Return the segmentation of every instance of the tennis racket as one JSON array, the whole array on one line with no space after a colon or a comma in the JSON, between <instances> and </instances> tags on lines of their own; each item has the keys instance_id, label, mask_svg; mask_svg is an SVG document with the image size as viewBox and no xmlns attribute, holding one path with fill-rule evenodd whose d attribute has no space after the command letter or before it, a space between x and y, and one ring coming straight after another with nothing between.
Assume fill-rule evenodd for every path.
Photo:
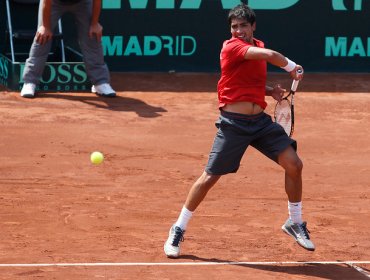
<instances>
[{"instance_id":1,"label":"tennis racket","mask_svg":"<svg viewBox=\"0 0 370 280\"><path fill-rule=\"evenodd\" d=\"M277 102L274 113L275 122L276 122L282 126L289 137L293 136L294 128L294 95L297 89L299 82L299 80L293 80L289 94L283 98L280 102ZM302 73L302 71L298 69L298 73ZM290 96L290 101L289 99Z\"/></svg>"}]
</instances>

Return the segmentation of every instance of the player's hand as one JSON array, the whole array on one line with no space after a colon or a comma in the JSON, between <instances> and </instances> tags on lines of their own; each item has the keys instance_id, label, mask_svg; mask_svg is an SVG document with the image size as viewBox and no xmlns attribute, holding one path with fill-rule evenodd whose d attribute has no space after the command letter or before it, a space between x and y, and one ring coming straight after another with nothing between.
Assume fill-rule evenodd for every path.
<instances>
[{"instance_id":1,"label":"player's hand","mask_svg":"<svg viewBox=\"0 0 370 280\"><path fill-rule=\"evenodd\" d=\"M41 44L42 45L46 43L50 40L52 39L53 34L51 30L43 25L41 25L38 29L36 33L35 39L37 43Z\"/></svg>"},{"instance_id":2,"label":"player's hand","mask_svg":"<svg viewBox=\"0 0 370 280\"><path fill-rule=\"evenodd\" d=\"M304 71L302 66L297 64L294 70L290 72L290 77L291 75L292 79L297 80L301 80L303 79L303 75Z\"/></svg>"},{"instance_id":3,"label":"player's hand","mask_svg":"<svg viewBox=\"0 0 370 280\"><path fill-rule=\"evenodd\" d=\"M91 38L95 38L100 44L101 40L102 34L103 29L102 26L98 23L90 25L89 32L89 37Z\"/></svg>"},{"instance_id":4,"label":"player's hand","mask_svg":"<svg viewBox=\"0 0 370 280\"><path fill-rule=\"evenodd\" d=\"M285 92L286 92L286 89L282 88L280 84L275 85L272 89L271 94L271 95L273 98L279 102L281 101L283 97Z\"/></svg>"}]
</instances>

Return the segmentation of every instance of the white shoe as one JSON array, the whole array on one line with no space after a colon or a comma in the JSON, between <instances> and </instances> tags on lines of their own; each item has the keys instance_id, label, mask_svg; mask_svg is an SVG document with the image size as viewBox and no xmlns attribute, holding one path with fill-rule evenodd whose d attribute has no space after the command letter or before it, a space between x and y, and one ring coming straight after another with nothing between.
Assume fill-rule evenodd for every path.
<instances>
[{"instance_id":1,"label":"white shoe","mask_svg":"<svg viewBox=\"0 0 370 280\"><path fill-rule=\"evenodd\" d=\"M102 83L104 84L97 85L93 85L91 89L92 93L95 93L101 96L111 97L115 97L116 95L116 93L108 83Z\"/></svg>"},{"instance_id":2,"label":"white shoe","mask_svg":"<svg viewBox=\"0 0 370 280\"><path fill-rule=\"evenodd\" d=\"M305 249L310 251L314 251L315 250L315 246L311 240L310 241L309 231L307 228L307 224L308 223L304 222L301 224L294 223L288 218L284 225L282 226L282 230L286 233L294 238L300 246L301 246Z\"/></svg>"},{"instance_id":3,"label":"white shoe","mask_svg":"<svg viewBox=\"0 0 370 280\"><path fill-rule=\"evenodd\" d=\"M174 225L170 228L169 232L169 236L167 240L164 245L164 251L167 257L170 258L177 258L180 254L180 242L184 242L184 235L185 231L181 229L181 228Z\"/></svg>"},{"instance_id":4,"label":"white shoe","mask_svg":"<svg viewBox=\"0 0 370 280\"><path fill-rule=\"evenodd\" d=\"M21 91L21 97L27 98L31 98L34 97L35 94L36 84L32 83L24 83L24 84Z\"/></svg>"}]
</instances>

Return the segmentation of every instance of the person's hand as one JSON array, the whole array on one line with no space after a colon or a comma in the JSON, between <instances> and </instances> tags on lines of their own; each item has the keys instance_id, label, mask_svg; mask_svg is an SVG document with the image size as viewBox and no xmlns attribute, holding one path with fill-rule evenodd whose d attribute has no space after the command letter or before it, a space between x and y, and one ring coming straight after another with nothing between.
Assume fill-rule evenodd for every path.
<instances>
[{"instance_id":1,"label":"person's hand","mask_svg":"<svg viewBox=\"0 0 370 280\"><path fill-rule=\"evenodd\" d=\"M282 88L280 84L278 84L274 86L271 91L271 96L276 100L279 102L281 101L283 97L285 92L286 92L286 89Z\"/></svg>"},{"instance_id":2,"label":"person's hand","mask_svg":"<svg viewBox=\"0 0 370 280\"><path fill-rule=\"evenodd\" d=\"M90 25L89 32L89 37L91 38L95 38L99 42L101 42L102 33L103 29L101 25L98 23Z\"/></svg>"},{"instance_id":3,"label":"person's hand","mask_svg":"<svg viewBox=\"0 0 370 280\"><path fill-rule=\"evenodd\" d=\"M302 66L297 64L294 70L290 72L290 77L291 75L292 79L297 80L301 80L303 79L303 75L304 71Z\"/></svg>"},{"instance_id":4,"label":"person's hand","mask_svg":"<svg viewBox=\"0 0 370 280\"><path fill-rule=\"evenodd\" d=\"M51 40L53 35L52 31L48 28L44 27L46 26L41 25L38 29L36 33L35 39L37 43L41 44L42 45L46 43L50 40Z\"/></svg>"}]
</instances>

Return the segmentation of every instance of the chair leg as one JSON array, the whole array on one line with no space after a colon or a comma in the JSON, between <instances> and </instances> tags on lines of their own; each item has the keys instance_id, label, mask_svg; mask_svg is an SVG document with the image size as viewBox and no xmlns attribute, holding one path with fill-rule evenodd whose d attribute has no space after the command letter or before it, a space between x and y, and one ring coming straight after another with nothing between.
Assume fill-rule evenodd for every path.
<instances>
[{"instance_id":1,"label":"chair leg","mask_svg":"<svg viewBox=\"0 0 370 280\"><path fill-rule=\"evenodd\" d=\"M7 22L9 34L9 38L10 42L11 53L12 63L15 63L14 45L13 42L13 34L11 21L10 8L9 0L6 0L7 18Z\"/></svg>"},{"instance_id":2,"label":"chair leg","mask_svg":"<svg viewBox=\"0 0 370 280\"><path fill-rule=\"evenodd\" d=\"M59 33L61 34L60 44L62 59L63 64L66 61L65 54L64 42L63 37L62 26L61 19L59 19L58 24Z\"/></svg>"}]
</instances>

